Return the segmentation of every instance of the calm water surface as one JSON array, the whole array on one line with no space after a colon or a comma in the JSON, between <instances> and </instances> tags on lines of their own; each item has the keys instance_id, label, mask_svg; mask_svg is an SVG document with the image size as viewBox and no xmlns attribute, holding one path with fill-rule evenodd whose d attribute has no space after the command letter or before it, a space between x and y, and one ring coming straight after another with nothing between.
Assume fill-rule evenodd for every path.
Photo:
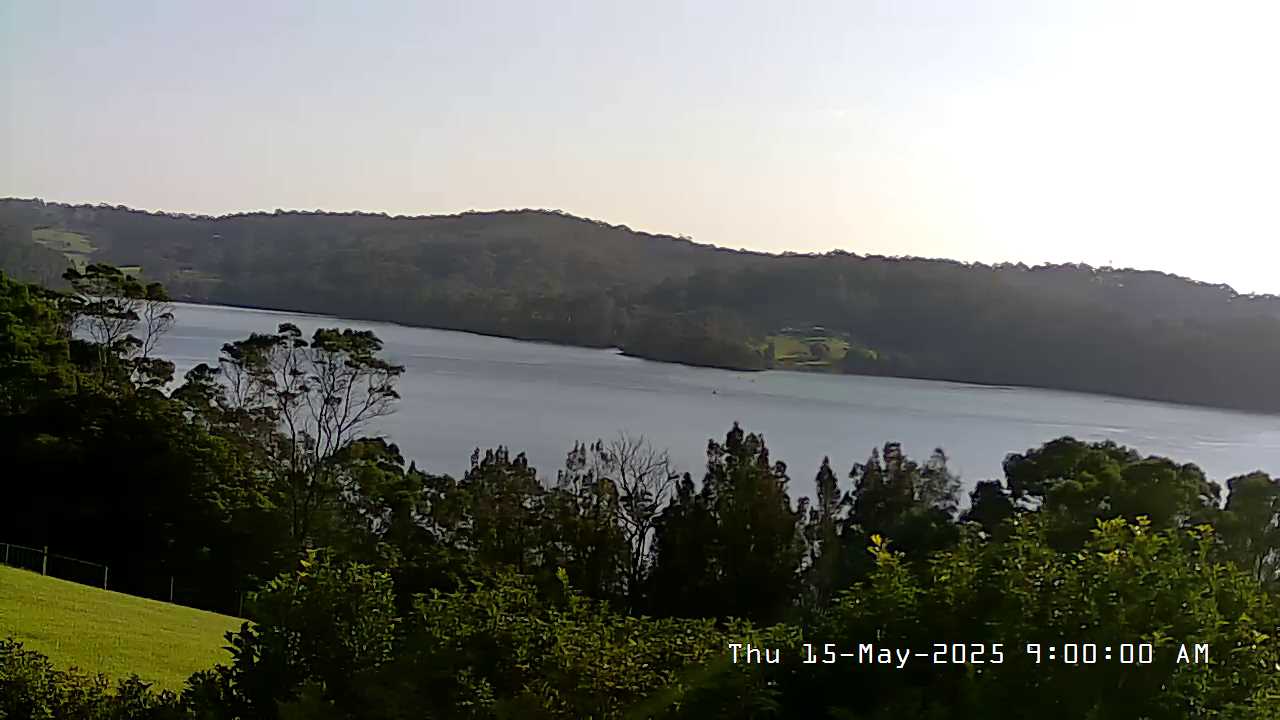
<instances>
[{"instance_id":1,"label":"calm water surface","mask_svg":"<svg viewBox=\"0 0 1280 720\"><path fill-rule=\"evenodd\" d=\"M1280 417L1045 390L983 387L941 382L776 371L745 373L650 362L606 351L524 342L460 333L269 311L179 304L176 326L162 342L160 353L177 363L179 375L200 362L213 363L222 344L293 321L307 335L318 326L373 329L384 342L387 357L407 367L399 386L402 399L395 414L379 420L376 428L426 471L462 474L474 448L504 445L527 454L540 473L552 477L575 441L615 436L619 431L643 435L670 454L679 467L699 475L708 438L722 438L735 420L749 431L763 432L774 459L787 461L795 495L812 493L812 478L825 455L841 475L885 441L900 441L908 454L923 460L934 447L944 448L967 487L981 479L999 477L1002 458L1064 435L1091 440L1108 438L1145 452L1199 464L1216 481L1260 468L1280 474Z\"/></svg>"}]
</instances>

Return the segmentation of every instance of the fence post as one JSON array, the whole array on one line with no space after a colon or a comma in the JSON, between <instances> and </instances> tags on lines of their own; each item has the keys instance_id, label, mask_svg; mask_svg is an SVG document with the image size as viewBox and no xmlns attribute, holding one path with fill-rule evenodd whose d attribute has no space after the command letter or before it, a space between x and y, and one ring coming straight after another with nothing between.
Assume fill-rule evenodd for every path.
<instances>
[{"instance_id":1,"label":"fence post","mask_svg":"<svg viewBox=\"0 0 1280 720\"><path fill-rule=\"evenodd\" d=\"M170 575L169 592L169 602L172 604L174 601L174 576Z\"/></svg>"},{"instance_id":2,"label":"fence post","mask_svg":"<svg viewBox=\"0 0 1280 720\"><path fill-rule=\"evenodd\" d=\"M103 590L107 589L108 585L108 577L109 567L105 565L103 567Z\"/></svg>"},{"instance_id":3,"label":"fence post","mask_svg":"<svg viewBox=\"0 0 1280 720\"><path fill-rule=\"evenodd\" d=\"M42 576L47 574L48 547L49 546L45 545L42 552Z\"/></svg>"},{"instance_id":4,"label":"fence post","mask_svg":"<svg viewBox=\"0 0 1280 720\"><path fill-rule=\"evenodd\" d=\"M7 543L5 543L4 558L4 565L9 565L10 549L10 545Z\"/></svg>"}]
</instances>

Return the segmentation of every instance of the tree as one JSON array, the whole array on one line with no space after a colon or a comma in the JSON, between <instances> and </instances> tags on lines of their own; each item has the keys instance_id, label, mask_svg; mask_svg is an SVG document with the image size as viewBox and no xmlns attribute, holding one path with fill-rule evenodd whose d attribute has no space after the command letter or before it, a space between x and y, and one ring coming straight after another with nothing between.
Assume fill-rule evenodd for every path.
<instances>
[{"instance_id":1,"label":"tree","mask_svg":"<svg viewBox=\"0 0 1280 720\"><path fill-rule=\"evenodd\" d=\"M172 303L164 287L159 282L146 284L142 293L141 321L144 334L142 340L141 353L143 357L151 357L155 350L158 340L173 327L175 320Z\"/></svg>"},{"instance_id":2,"label":"tree","mask_svg":"<svg viewBox=\"0 0 1280 720\"><path fill-rule=\"evenodd\" d=\"M811 595L806 599L819 609L827 605L842 574L845 559L840 536L840 532L849 504L849 495L839 489L838 480L830 467L829 458L824 457L815 479L816 501L808 511L808 516L804 531L807 549L806 568L806 585Z\"/></svg>"},{"instance_id":3,"label":"tree","mask_svg":"<svg viewBox=\"0 0 1280 720\"><path fill-rule=\"evenodd\" d=\"M962 516L962 521L976 523L988 537L1002 539L1007 533L1008 523L1016 514L1017 508L1000 481L992 480L984 480L978 482L970 494L970 507Z\"/></svg>"},{"instance_id":4,"label":"tree","mask_svg":"<svg viewBox=\"0 0 1280 720\"><path fill-rule=\"evenodd\" d=\"M367 565L340 562L325 552L308 552L294 572L279 575L254 595L251 602L257 621L226 635L232 655L231 664L195 674L189 684L188 698L198 704L209 704L224 717L252 717L267 720L281 717L281 707L312 695L350 717L362 707L360 677L392 659L401 621L395 607L391 575Z\"/></svg>"},{"instance_id":5,"label":"tree","mask_svg":"<svg viewBox=\"0 0 1280 720\"><path fill-rule=\"evenodd\" d=\"M580 499L576 504L590 508L596 537L616 537L624 549L618 564L620 588L633 612L641 607L652 560L653 538L660 514L673 496L678 476L671 471L668 453L655 448L642 436L631 436L621 433L608 442L598 440L589 446L578 444L569 454L566 465L559 478L559 488ZM570 578L590 595L592 585L577 581L571 572Z\"/></svg>"},{"instance_id":6,"label":"tree","mask_svg":"<svg viewBox=\"0 0 1280 720\"><path fill-rule=\"evenodd\" d=\"M461 507L459 522L459 540L481 567L493 568L503 566L522 573L532 573L543 566L545 530L544 524L545 490L522 452L513 458L506 448L501 446L481 454L478 449L472 455L470 468L459 484Z\"/></svg>"},{"instance_id":7,"label":"tree","mask_svg":"<svg viewBox=\"0 0 1280 720\"><path fill-rule=\"evenodd\" d=\"M345 557L366 562L376 562L384 559L379 556L388 546L405 552L412 544L423 541L421 519L430 511L427 488L432 480L411 462L408 467L398 447L380 438L360 438L345 447L335 459L337 475L338 510L334 529L337 547Z\"/></svg>"},{"instance_id":8,"label":"tree","mask_svg":"<svg viewBox=\"0 0 1280 720\"><path fill-rule=\"evenodd\" d=\"M68 327L69 318L63 296L35 285L12 281L0 272L0 415L18 418L51 393L73 391L79 374L71 362Z\"/></svg>"},{"instance_id":9,"label":"tree","mask_svg":"<svg viewBox=\"0 0 1280 720\"><path fill-rule=\"evenodd\" d=\"M591 597L602 599L619 597L622 593L627 559L627 547L620 521L620 499L617 484L601 466L603 447L597 442L590 449L578 442L567 456L565 468L559 471L555 485L546 495L546 543L551 556L546 559L546 565L565 569L571 582Z\"/></svg>"},{"instance_id":10,"label":"tree","mask_svg":"<svg viewBox=\"0 0 1280 720\"><path fill-rule=\"evenodd\" d=\"M656 520L652 568L646 584L646 608L659 616L713 616L716 612L709 594L714 588L714 542L717 531L716 520L688 472L677 482L673 498Z\"/></svg>"},{"instance_id":11,"label":"tree","mask_svg":"<svg viewBox=\"0 0 1280 720\"><path fill-rule=\"evenodd\" d=\"M619 518L624 539L629 549L629 556L626 570L627 588L632 609L638 608L651 561L653 541L659 515L669 502L674 492L677 476L672 470L668 454L653 447L643 436L636 437L620 434L603 448L602 469L614 479L620 493Z\"/></svg>"},{"instance_id":12,"label":"tree","mask_svg":"<svg viewBox=\"0 0 1280 720\"><path fill-rule=\"evenodd\" d=\"M338 459L370 422L393 411L398 395L394 385L404 368L378 357L383 345L372 331L317 329L308 343L295 324L282 323L275 334L253 334L249 338L224 345L218 367L227 384L229 405L244 414L265 419L273 431L258 435L259 446L288 510L291 536L300 548L316 543L325 512L337 496Z\"/></svg>"},{"instance_id":13,"label":"tree","mask_svg":"<svg viewBox=\"0 0 1280 720\"><path fill-rule=\"evenodd\" d=\"M82 271L70 267L62 276L72 287L70 304L74 327L85 333L98 352L98 369L104 379L118 360L126 364L135 383L141 386L162 387L172 379L173 367L171 363L153 357L154 350L161 337L172 327L174 320L173 307L163 286L158 283L145 284L116 267L104 264L90 264ZM132 335L140 326L142 338Z\"/></svg>"},{"instance_id":14,"label":"tree","mask_svg":"<svg viewBox=\"0 0 1280 720\"><path fill-rule=\"evenodd\" d=\"M103 365L106 353L119 353L123 351L122 344L138 323L141 291L136 281L114 266L102 264L90 264L83 272L71 267L62 276L73 288L73 310L75 327L85 333L91 341L101 348L104 354Z\"/></svg>"},{"instance_id":15,"label":"tree","mask_svg":"<svg viewBox=\"0 0 1280 720\"><path fill-rule=\"evenodd\" d=\"M53 545L60 553L111 566L111 589L167 598L170 577L176 577L178 598L185 603L220 611L235 610L237 592L278 571L279 536L275 534L274 501L261 485L256 459L244 452L238 433L214 422L212 413L197 413L189 403L199 386L208 407L216 395L216 383L191 385L171 398L150 384L164 380L127 361L145 359L169 367L163 359L142 356L153 343L118 336L113 321L132 307L153 319L150 341L163 329L162 291L134 285L112 268L97 266L76 279L84 293L73 296L0 279L0 437L0 463L8 477L50 479L6 485L10 502L0 505L0 520L10 541L34 546ZM80 338L71 339L72 313L79 313ZM91 333L116 347L114 351L89 338Z\"/></svg>"},{"instance_id":16,"label":"tree","mask_svg":"<svg viewBox=\"0 0 1280 720\"><path fill-rule=\"evenodd\" d=\"M1084 542L1098 521L1122 517L1132 520L1145 515L1156 528L1184 527L1211 519L1219 504L1220 487L1208 480L1198 467L1158 457L1143 458L1135 451L1108 441L1089 444L1065 436L1022 454L1010 454L1003 463L1008 487L1014 501L1033 504L1048 518L1051 537L1063 547L1074 547Z\"/></svg>"},{"instance_id":17,"label":"tree","mask_svg":"<svg viewBox=\"0 0 1280 720\"><path fill-rule=\"evenodd\" d=\"M855 551L876 535L892 539L896 547L914 560L923 560L929 553L949 547L959 538L954 520L958 504L959 480L948 470L946 454L938 448L923 466L907 458L898 443L886 443L882 452L874 450L866 463L855 464L849 474L853 481L849 512L842 535L850 558L854 564L852 571L856 578L866 571L866 555Z\"/></svg>"},{"instance_id":18,"label":"tree","mask_svg":"<svg viewBox=\"0 0 1280 720\"><path fill-rule=\"evenodd\" d=\"M682 482L675 498L659 520L655 577L655 604L668 614L738 617L765 623L779 620L795 600L804 549L800 513L791 505L785 463L771 463L763 437L746 433L735 423L723 443L708 442L707 470L700 490L694 496L689 479Z\"/></svg>"},{"instance_id":19,"label":"tree","mask_svg":"<svg viewBox=\"0 0 1280 720\"><path fill-rule=\"evenodd\" d=\"M1227 480L1228 498L1220 524L1221 532L1231 558L1260 582L1274 587L1280 580L1280 482L1259 471Z\"/></svg>"}]
</instances>

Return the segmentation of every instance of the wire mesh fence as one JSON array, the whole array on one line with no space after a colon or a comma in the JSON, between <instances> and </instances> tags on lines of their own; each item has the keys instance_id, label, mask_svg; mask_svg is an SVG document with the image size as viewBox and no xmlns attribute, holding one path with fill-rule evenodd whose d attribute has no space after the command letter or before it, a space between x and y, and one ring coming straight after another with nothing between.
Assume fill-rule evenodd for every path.
<instances>
[{"instance_id":1,"label":"wire mesh fence","mask_svg":"<svg viewBox=\"0 0 1280 720\"><path fill-rule=\"evenodd\" d=\"M0 543L0 565L23 569L46 576L110 590L122 590L129 594L170 603L243 616L247 592L242 589L227 589L224 596L209 598L207 589L192 585L190 580L176 575L150 576L139 582L137 578L125 588L113 587L110 566L50 552L47 546L38 548L9 543Z\"/></svg>"},{"instance_id":2,"label":"wire mesh fence","mask_svg":"<svg viewBox=\"0 0 1280 720\"><path fill-rule=\"evenodd\" d=\"M0 563L10 566L37 572L43 575L109 589L109 568L105 565L49 552L47 547L37 548L8 543L0 543Z\"/></svg>"}]
</instances>

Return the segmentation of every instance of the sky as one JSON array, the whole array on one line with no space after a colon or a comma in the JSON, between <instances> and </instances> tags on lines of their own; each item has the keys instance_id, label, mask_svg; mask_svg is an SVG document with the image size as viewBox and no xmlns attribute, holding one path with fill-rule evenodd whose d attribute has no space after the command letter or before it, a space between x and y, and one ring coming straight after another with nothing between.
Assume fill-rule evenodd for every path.
<instances>
[{"instance_id":1,"label":"sky","mask_svg":"<svg viewBox=\"0 0 1280 720\"><path fill-rule=\"evenodd\" d=\"M191 2L0 0L0 195L213 214L282 208L429 214L504 208L548 208L722 246L779 252L832 250L994 262L1072 262L1162 270L1251 292L1280 293L1280 2L966 0L610 2L606 0L409 2Z\"/></svg>"}]
</instances>

